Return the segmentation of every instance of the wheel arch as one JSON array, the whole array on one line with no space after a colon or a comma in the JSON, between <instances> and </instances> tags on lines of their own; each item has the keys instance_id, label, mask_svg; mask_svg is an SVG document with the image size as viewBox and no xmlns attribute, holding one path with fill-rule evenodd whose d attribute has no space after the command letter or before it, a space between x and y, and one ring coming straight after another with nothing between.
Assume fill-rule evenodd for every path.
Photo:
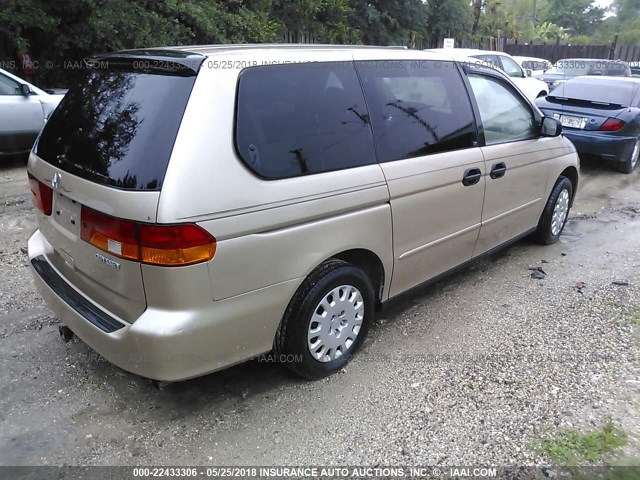
<instances>
[{"instance_id":1,"label":"wheel arch","mask_svg":"<svg viewBox=\"0 0 640 480\"><path fill-rule=\"evenodd\" d=\"M578 179L579 177L577 169L573 166L569 166L563 170L559 175L567 178L571 181L573 193L572 194L570 206L573 206L573 202L577 191L578 183Z\"/></svg>"},{"instance_id":2,"label":"wheel arch","mask_svg":"<svg viewBox=\"0 0 640 480\"><path fill-rule=\"evenodd\" d=\"M324 261L332 258L341 260L361 269L372 282L377 306L381 305L385 281L385 275L384 266L379 256L370 250L358 248L344 251L333 255Z\"/></svg>"}]
</instances>

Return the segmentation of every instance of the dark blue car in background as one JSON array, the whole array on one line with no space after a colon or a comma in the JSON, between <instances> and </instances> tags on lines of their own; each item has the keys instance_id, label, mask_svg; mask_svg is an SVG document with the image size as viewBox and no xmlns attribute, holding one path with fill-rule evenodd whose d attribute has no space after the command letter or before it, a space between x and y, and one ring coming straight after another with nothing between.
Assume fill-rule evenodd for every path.
<instances>
[{"instance_id":1,"label":"dark blue car in background","mask_svg":"<svg viewBox=\"0 0 640 480\"><path fill-rule=\"evenodd\" d=\"M631 173L637 165L640 154L640 78L628 77L589 77L585 76L567 80L545 97L536 100L537 105L545 115L552 116L559 120L563 127L563 134L572 141L581 157L595 157L613 162L618 170L625 173Z\"/></svg>"}]
</instances>

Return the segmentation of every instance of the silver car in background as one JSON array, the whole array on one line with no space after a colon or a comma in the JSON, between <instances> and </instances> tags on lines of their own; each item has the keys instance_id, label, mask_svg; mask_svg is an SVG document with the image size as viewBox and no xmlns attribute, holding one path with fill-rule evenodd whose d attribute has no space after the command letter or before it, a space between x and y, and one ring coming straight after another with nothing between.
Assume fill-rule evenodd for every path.
<instances>
[{"instance_id":1,"label":"silver car in background","mask_svg":"<svg viewBox=\"0 0 640 480\"><path fill-rule=\"evenodd\" d=\"M64 94L51 94L0 68L0 157L24 154L28 153L46 120L63 98Z\"/></svg>"}]
</instances>

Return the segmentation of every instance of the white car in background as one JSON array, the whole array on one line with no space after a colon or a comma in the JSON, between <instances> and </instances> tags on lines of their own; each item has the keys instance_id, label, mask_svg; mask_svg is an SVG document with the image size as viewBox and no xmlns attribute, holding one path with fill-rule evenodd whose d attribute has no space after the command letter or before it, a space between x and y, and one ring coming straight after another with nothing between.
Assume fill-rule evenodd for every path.
<instances>
[{"instance_id":1,"label":"white car in background","mask_svg":"<svg viewBox=\"0 0 640 480\"><path fill-rule=\"evenodd\" d=\"M64 93L49 93L4 70L0 69L0 157L25 154L30 151L37 136L44 125L46 120L63 98Z\"/></svg>"},{"instance_id":2,"label":"white car in background","mask_svg":"<svg viewBox=\"0 0 640 480\"><path fill-rule=\"evenodd\" d=\"M539 58L534 57L518 56L511 57L525 70L528 76L540 75L553 66L551 62L547 60Z\"/></svg>"},{"instance_id":3,"label":"white car in background","mask_svg":"<svg viewBox=\"0 0 640 480\"><path fill-rule=\"evenodd\" d=\"M464 61L473 58L481 60L483 64L487 64L496 68L503 70L511 79L516 86L532 101L549 93L549 89L546 83L533 77L528 76L526 71L508 54L503 52L482 50L477 49L457 48L448 49L440 48L427 50L449 56L453 59Z\"/></svg>"}]
</instances>

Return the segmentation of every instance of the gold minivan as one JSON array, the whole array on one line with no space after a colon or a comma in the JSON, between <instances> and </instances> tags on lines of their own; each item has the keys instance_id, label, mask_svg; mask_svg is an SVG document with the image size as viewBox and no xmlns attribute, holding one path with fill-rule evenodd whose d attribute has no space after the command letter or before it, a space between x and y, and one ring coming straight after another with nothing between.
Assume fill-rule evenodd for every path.
<instances>
[{"instance_id":1,"label":"gold minivan","mask_svg":"<svg viewBox=\"0 0 640 480\"><path fill-rule=\"evenodd\" d=\"M562 136L558 120L544 117L503 73L489 67L454 61L441 54L395 48L339 46L253 45L220 45L124 51L87 60L84 77L72 87L43 129L30 155L28 171L33 201L38 210L38 229L29 240L29 257L38 289L64 325L105 358L124 369L155 380L174 381L198 376L268 353L307 379L319 378L342 368L361 344L377 310L386 301L531 233L545 244L558 241L577 188L579 164L573 144Z\"/></svg>"}]
</instances>

